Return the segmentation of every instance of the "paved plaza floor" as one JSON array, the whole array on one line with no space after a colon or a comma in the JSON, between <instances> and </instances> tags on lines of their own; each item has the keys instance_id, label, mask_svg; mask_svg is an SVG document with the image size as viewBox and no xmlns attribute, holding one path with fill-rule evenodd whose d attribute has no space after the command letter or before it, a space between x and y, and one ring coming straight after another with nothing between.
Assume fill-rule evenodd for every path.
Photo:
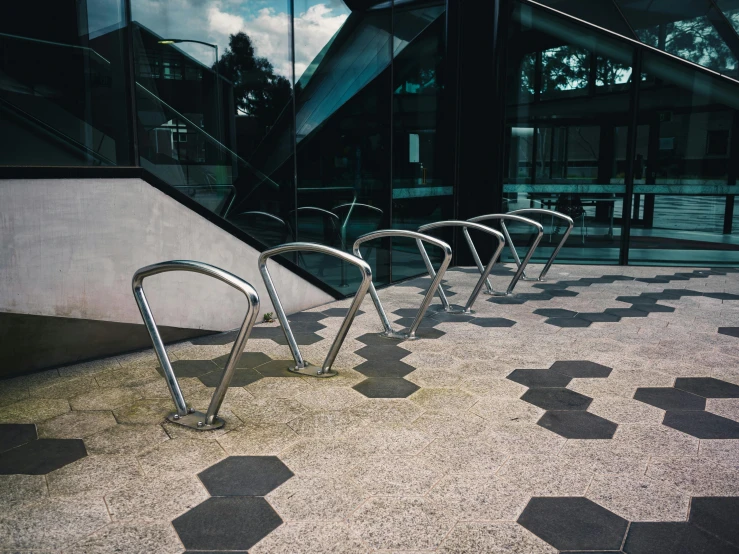
<instances>
[{"instance_id":1,"label":"paved plaza floor","mask_svg":"<svg viewBox=\"0 0 739 554\"><path fill-rule=\"evenodd\" d=\"M227 425L216 431L195 431L164 420L174 407L152 350L0 381L0 552L113 553L248 552L253 554L494 553L622 552L632 554L739 554L739 272L731 269L553 266L546 282L520 282L513 297L479 296L473 316L428 312L415 341L398 342L377 335L383 329L368 295L335 363L339 376L322 380L287 373L291 355L278 324L257 325L222 406ZM226 332L169 347L186 400L201 411L206 409L235 335ZM350 299L290 316L304 358L320 364L339 327ZM398 327L409 325L430 280L421 278L379 291L386 310ZM478 276L471 268L448 271L444 287L451 302L463 305ZM496 288L505 288L511 270L492 277Z\"/></svg>"}]
</instances>

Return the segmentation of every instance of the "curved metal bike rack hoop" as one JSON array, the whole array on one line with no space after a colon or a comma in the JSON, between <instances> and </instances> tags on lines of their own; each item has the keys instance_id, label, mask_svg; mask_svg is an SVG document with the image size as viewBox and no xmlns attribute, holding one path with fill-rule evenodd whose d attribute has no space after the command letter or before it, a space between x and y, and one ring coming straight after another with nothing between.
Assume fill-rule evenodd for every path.
<instances>
[{"instance_id":1,"label":"curved metal bike rack hoop","mask_svg":"<svg viewBox=\"0 0 739 554\"><path fill-rule=\"evenodd\" d=\"M176 412L168 416L169 421L195 429L208 430L221 428L226 422L217 416L233 375L238 359L243 351L259 312L260 301L257 292L249 283L230 273L211 265L195 261L176 260L159 263L144 267L135 272L132 281L133 294L145 325L152 340L157 357L164 372L167 384L176 408ZM205 414L188 407L183 396L143 289L143 282L145 278L162 273L175 271L191 272L213 277L240 291L246 296L249 306L225 366L221 380L215 391Z\"/></svg>"},{"instance_id":2,"label":"curved metal bike rack hoop","mask_svg":"<svg viewBox=\"0 0 739 554\"><path fill-rule=\"evenodd\" d=\"M452 249L448 244L436 238L413 231L388 229L375 231L361 236L355 241L353 248L354 255L361 258L359 247L362 243L376 239L390 237L402 237L415 239L418 245L422 256L426 253L421 242L426 242L442 249L444 253L444 258L438 272L435 276L430 274L432 281L428 289L412 324L409 328L407 335L393 329L385 312L373 283L370 283L369 290L372 299L384 328L382 335L391 338L410 340L416 340L416 332L451 261Z\"/></svg>"},{"instance_id":3,"label":"curved metal bike rack hoop","mask_svg":"<svg viewBox=\"0 0 739 554\"><path fill-rule=\"evenodd\" d=\"M460 310L452 307L448 301L442 287L440 285L437 291L443 306L444 311L451 313L472 313L472 308L502 250L505 245L505 239L503 234L489 227L473 222L457 220L447 220L443 221L424 225L418 228L418 232L425 232L433 229L445 227L461 227L466 240L472 252L476 252L473 242L469 234L468 229L474 229L495 236L498 240L498 245L488 264L485 267L480 278L474 288L463 309ZM435 274L433 267L426 251L421 242L418 241L420 251L425 264L430 275L434 278Z\"/></svg>"},{"instance_id":4,"label":"curved metal bike rack hoop","mask_svg":"<svg viewBox=\"0 0 739 554\"><path fill-rule=\"evenodd\" d=\"M370 266L363 260L343 251L327 246L304 242L296 242L284 244L262 252L259 258L259 268L269 295L274 307L296 364L295 368L287 368L292 372L315 377L330 377L338 374L330 368L334 361L366 293L372 282L372 274ZM318 253L333 256L358 267L362 274L362 281L351 305L330 348L323 365L319 367L306 362L303 358L292 331L267 267L267 261L272 257L289 252L302 252L302 251Z\"/></svg>"},{"instance_id":5,"label":"curved metal bike rack hoop","mask_svg":"<svg viewBox=\"0 0 739 554\"><path fill-rule=\"evenodd\" d=\"M477 222L493 220L499 220L506 236L507 232L504 221L512 221L527 224L535 227L537 231L537 235L525 258L518 266L518 268L505 292L494 291L488 279L485 280L487 290L486 293L496 296L506 296L511 295L517 283L522 276L524 271L543 236L543 226L539 223L533 220L517 215L505 214L489 214L471 218L467 221L473 222ZM479 271L483 273L484 269L476 250L472 244L470 244L471 251ZM511 242L509 246L516 257L515 250Z\"/></svg>"},{"instance_id":6,"label":"curved metal bike rack hoop","mask_svg":"<svg viewBox=\"0 0 739 554\"><path fill-rule=\"evenodd\" d=\"M536 214L560 218L566 222L568 227L562 238L542 270L538 278L531 278L527 277L524 270L522 276L524 280L543 281L547 273L553 264L555 259L567 240L574 227L574 223L573 219L566 215L556 211L537 208L526 208L508 212L508 215ZM510 249L518 266L520 266L521 262L505 225L501 223L502 228Z\"/></svg>"}]
</instances>

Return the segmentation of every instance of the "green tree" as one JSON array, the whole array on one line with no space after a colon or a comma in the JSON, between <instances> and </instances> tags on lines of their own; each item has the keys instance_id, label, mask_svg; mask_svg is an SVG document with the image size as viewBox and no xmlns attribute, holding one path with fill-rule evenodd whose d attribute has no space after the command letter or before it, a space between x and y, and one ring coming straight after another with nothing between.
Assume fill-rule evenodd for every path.
<instances>
[{"instance_id":1,"label":"green tree","mask_svg":"<svg viewBox=\"0 0 739 554\"><path fill-rule=\"evenodd\" d=\"M218 62L218 72L233 83L235 103L237 111L255 118L260 133L264 133L276 122L284 108L288 105L291 97L291 88L289 80L282 76L275 74L273 65L266 58L257 56L251 38L242 32L229 36L229 46Z\"/></svg>"}]
</instances>

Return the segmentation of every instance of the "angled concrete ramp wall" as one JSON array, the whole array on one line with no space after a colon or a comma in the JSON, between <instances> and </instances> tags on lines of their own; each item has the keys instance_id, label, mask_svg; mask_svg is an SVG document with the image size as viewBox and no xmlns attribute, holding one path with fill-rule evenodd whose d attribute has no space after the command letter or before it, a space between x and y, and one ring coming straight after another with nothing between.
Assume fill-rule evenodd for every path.
<instances>
[{"instance_id":1,"label":"angled concrete ramp wall","mask_svg":"<svg viewBox=\"0 0 739 554\"><path fill-rule=\"evenodd\" d=\"M156 262L175 259L192 259L216 265L245 279L258 289L263 312L273 311L257 268L258 251L140 179L8 179L0 181L0 320L3 313L112 323L142 325L131 291L131 278L136 269ZM151 277L144 285L158 325L178 329L177 336L232 329L240 325L246 309L246 300L238 292L219 282L200 275L177 273ZM331 296L282 266L270 264L270 269L288 313L331 302ZM80 336L78 348L71 345L68 337L53 363L60 364L109 354L116 337L107 337L105 354L97 353L94 343L85 348L85 336ZM49 355L42 364L27 356L23 360L17 343L11 356L0 335L0 366L12 363L13 371L0 370L0 376L51 366ZM121 351L151 346L146 342L125 340L121 336ZM9 339L9 328L0 326L0 334ZM46 321L39 331L58 328ZM110 329L129 329L121 326L100 325ZM33 346L33 337L29 335L29 347ZM43 341L48 345L51 337L46 336ZM19 333L13 333L15 343Z\"/></svg>"}]
</instances>

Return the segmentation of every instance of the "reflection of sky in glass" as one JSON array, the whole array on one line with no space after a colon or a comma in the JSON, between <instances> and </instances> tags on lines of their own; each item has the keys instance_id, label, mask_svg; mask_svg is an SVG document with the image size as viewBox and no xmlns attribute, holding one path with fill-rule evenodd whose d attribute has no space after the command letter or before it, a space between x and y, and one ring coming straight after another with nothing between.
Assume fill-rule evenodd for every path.
<instances>
[{"instance_id":1,"label":"reflection of sky in glass","mask_svg":"<svg viewBox=\"0 0 739 554\"><path fill-rule=\"evenodd\" d=\"M276 73L291 77L292 69L289 57L288 26L288 0L132 0L133 19L164 38L192 39L217 44L221 54L228 46L229 35L244 32L251 38L258 56L266 57L274 66ZM295 64L296 80L300 77L314 58L342 25L348 15L349 11L341 0L295 0ZM214 63L213 50L204 46L184 43L177 46L190 55L208 65ZM101 6L115 3L119 0L89 0L90 4L97 3Z\"/></svg>"}]
</instances>

